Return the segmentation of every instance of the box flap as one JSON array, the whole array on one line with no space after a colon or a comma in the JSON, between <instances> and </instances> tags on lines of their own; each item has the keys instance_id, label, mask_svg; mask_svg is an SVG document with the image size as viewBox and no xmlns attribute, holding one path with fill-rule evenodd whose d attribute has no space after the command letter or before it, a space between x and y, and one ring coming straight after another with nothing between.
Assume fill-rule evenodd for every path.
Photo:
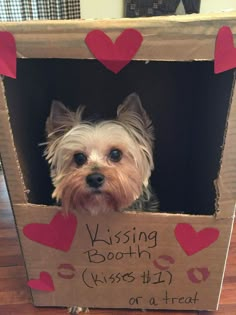
<instances>
[{"instance_id":1,"label":"box flap","mask_svg":"<svg viewBox=\"0 0 236 315\"><path fill-rule=\"evenodd\" d=\"M0 23L0 30L12 32L15 37L17 46L17 54L19 58L71 58L88 59L93 57L85 44L84 39L87 33L92 30L97 29L104 30L114 41L125 28L134 28L139 30L142 34L144 38L142 46L134 58L140 60L213 60L216 35L220 27L224 25L229 25L236 36L236 13L222 13L218 14L205 15L197 14L181 16L155 17L148 18L126 19L95 20L57 21L33 21Z\"/></svg>"}]
</instances>

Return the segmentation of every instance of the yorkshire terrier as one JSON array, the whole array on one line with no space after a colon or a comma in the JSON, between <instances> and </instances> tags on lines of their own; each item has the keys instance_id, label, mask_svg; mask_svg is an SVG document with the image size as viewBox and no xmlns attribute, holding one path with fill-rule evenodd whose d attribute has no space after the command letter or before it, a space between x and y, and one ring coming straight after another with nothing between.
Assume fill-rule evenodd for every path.
<instances>
[{"instance_id":1,"label":"yorkshire terrier","mask_svg":"<svg viewBox=\"0 0 236 315\"><path fill-rule=\"evenodd\" d=\"M133 93L127 97L117 109L117 117L113 120L93 121L83 120L82 116L85 106L80 106L76 112L71 111L58 101L52 103L51 111L46 123L47 143L45 155L50 165L52 181L55 188L51 196L61 203L63 211L76 210L83 213L88 213L92 215L105 214L115 211L133 210L158 211L158 202L150 188L149 179L154 166L153 159L153 148L154 136L152 123L143 107L137 94Z\"/></svg>"}]
</instances>

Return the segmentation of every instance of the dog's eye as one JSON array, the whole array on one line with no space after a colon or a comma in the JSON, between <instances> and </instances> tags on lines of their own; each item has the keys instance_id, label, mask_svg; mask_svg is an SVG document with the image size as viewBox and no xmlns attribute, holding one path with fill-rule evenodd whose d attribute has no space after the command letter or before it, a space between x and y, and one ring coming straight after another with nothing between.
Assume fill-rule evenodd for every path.
<instances>
[{"instance_id":1,"label":"dog's eye","mask_svg":"<svg viewBox=\"0 0 236 315\"><path fill-rule=\"evenodd\" d=\"M78 153L74 154L74 159L75 163L79 166L81 166L86 163L87 159L86 155L82 153Z\"/></svg>"},{"instance_id":2,"label":"dog's eye","mask_svg":"<svg viewBox=\"0 0 236 315\"><path fill-rule=\"evenodd\" d=\"M114 149L110 151L109 155L109 159L113 162L119 162L121 160L122 156L122 152L118 149Z\"/></svg>"}]
</instances>

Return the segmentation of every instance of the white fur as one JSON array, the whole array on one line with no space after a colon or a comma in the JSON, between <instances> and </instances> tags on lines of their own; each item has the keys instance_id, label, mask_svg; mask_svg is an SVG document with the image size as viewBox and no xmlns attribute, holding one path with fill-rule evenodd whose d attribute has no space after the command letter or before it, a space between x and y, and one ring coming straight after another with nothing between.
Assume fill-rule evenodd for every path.
<instances>
[{"instance_id":1,"label":"white fur","mask_svg":"<svg viewBox=\"0 0 236 315\"><path fill-rule=\"evenodd\" d=\"M152 199L151 194L143 192L149 192L148 182L154 166L152 154L153 140L154 140L152 123L142 106L139 97L135 94L131 94L117 110L117 118L113 120L103 121L93 123L81 120L84 107L79 107L76 112L71 112L61 103L54 102L47 123L48 140L45 152L46 158L51 166L51 175L55 189L52 195L63 204L66 212L73 208L78 208L90 212L91 214L106 213L110 211L120 211L134 204L135 209L145 203L149 209L148 201ZM105 182L96 194L86 183L86 177L93 172L100 172L104 174L105 178ZM73 158L76 153L83 153L87 158L86 164L78 166ZM109 156L110 152L115 149L119 149L122 153L122 157L120 161L116 162L112 161Z\"/></svg>"},{"instance_id":2,"label":"white fur","mask_svg":"<svg viewBox=\"0 0 236 315\"><path fill-rule=\"evenodd\" d=\"M67 173L69 168L75 167L73 157L76 152L82 152L88 156L88 162L96 164L99 166L109 165L108 154L112 148L119 148L121 147L125 149L124 155L131 157L141 175L143 184L146 188L147 187L153 164L152 155L145 140L141 138L139 143L135 138L140 138L136 132L134 137L121 125L123 124L113 121L104 121L95 125L87 123L80 123L69 131L57 141L56 145L48 147L47 158L51 164L54 185L56 186L63 176Z\"/></svg>"}]
</instances>

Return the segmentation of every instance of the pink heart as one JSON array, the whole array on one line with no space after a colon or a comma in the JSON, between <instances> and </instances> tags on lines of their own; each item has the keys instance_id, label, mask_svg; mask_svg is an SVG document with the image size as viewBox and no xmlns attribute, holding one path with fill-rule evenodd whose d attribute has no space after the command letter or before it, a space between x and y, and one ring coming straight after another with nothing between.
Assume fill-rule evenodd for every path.
<instances>
[{"instance_id":1,"label":"pink heart","mask_svg":"<svg viewBox=\"0 0 236 315\"><path fill-rule=\"evenodd\" d=\"M212 228L207 228L200 230L202 231L196 232L194 229L190 224L185 223L181 223L176 226L175 231L175 236L180 245L187 255L190 256L208 247L218 239L220 233L218 229Z\"/></svg>"},{"instance_id":2,"label":"pink heart","mask_svg":"<svg viewBox=\"0 0 236 315\"><path fill-rule=\"evenodd\" d=\"M85 39L85 41L92 54L108 69L115 73L117 73L122 69L130 62L137 52L141 45L143 38L140 32L134 29L125 29L117 38L113 44L112 40L103 31L99 30L94 30L88 33Z\"/></svg>"},{"instance_id":3,"label":"pink heart","mask_svg":"<svg viewBox=\"0 0 236 315\"><path fill-rule=\"evenodd\" d=\"M70 248L74 238L76 230L77 224L77 219L74 214L64 215L59 211L54 217L49 224L33 223L27 225L23 228L23 232L25 236L31 240L50 247L67 252Z\"/></svg>"},{"instance_id":4,"label":"pink heart","mask_svg":"<svg viewBox=\"0 0 236 315\"><path fill-rule=\"evenodd\" d=\"M234 42L233 35L231 29L227 26L222 26L218 32L216 40L215 49L214 71L217 74L226 71L230 69L236 68L236 49L234 46Z\"/></svg>"},{"instance_id":5,"label":"pink heart","mask_svg":"<svg viewBox=\"0 0 236 315\"><path fill-rule=\"evenodd\" d=\"M0 74L5 75L9 77L16 78L16 46L14 36L9 32L0 32Z\"/></svg>"},{"instance_id":6,"label":"pink heart","mask_svg":"<svg viewBox=\"0 0 236 315\"><path fill-rule=\"evenodd\" d=\"M50 274L46 272L40 272L40 278L38 279L33 279L29 280L27 284L32 289L43 291L47 291L50 292L55 291L54 284L52 278Z\"/></svg>"}]
</instances>

